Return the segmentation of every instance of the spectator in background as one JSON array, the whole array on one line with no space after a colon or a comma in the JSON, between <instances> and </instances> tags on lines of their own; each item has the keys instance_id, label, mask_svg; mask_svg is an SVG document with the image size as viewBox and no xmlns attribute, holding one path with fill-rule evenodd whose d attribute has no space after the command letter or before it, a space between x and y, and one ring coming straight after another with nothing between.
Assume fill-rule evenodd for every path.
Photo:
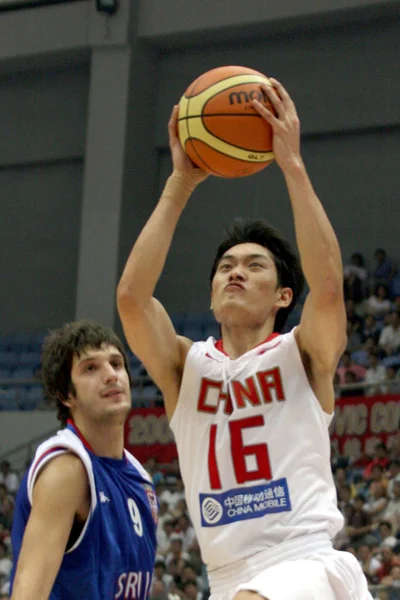
<instances>
[{"instance_id":1,"label":"spectator in background","mask_svg":"<svg viewBox=\"0 0 400 600\"><path fill-rule=\"evenodd\" d=\"M154 457L149 457L143 466L146 470L151 476L153 480L153 484L156 486L163 483L164 477L162 472L159 467L158 462Z\"/></svg>"},{"instance_id":2,"label":"spectator in background","mask_svg":"<svg viewBox=\"0 0 400 600\"><path fill-rule=\"evenodd\" d=\"M353 361L351 354L347 349L343 354L337 370L340 379L340 383L343 384L345 383L345 376L346 372L351 371L355 374L356 380L361 381L365 378L366 368L359 365Z\"/></svg>"},{"instance_id":3,"label":"spectator in background","mask_svg":"<svg viewBox=\"0 0 400 600\"><path fill-rule=\"evenodd\" d=\"M161 494L159 500L165 500L169 505L171 511L175 510L177 502L181 499L185 499L184 488L182 480L179 476L178 478L174 478L174 482L170 489L165 489Z\"/></svg>"},{"instance_id":4,"label":"spectator in background","mask_svg":"<svg viewBox=\"0 0 400 600\"><path fill-rule=\"evenodd\" d=\"M345 300L352 300L356 304L360 304L362 301L364 296L363 287L362 281L354 273L350 273L347 277L344 278L344 285L343 289Z\"/></svg>"},{"instance_id":5,"label":"spectator in background","mask_svg":"<svg viewBox=\"0 0 400 600\"><path fill-rule=\"evenodd\" d=\"M176 560L178 561L181 560L189 562L190 560L190 556L183 548L183 536L177 533L173 533L170 537L170 545L166 557L166 563L167 567L170 565L171 561Z\"/></svg>"},{"instance_id":6,"label":"spectator in background","mask_svg":"<svg viewBox=\"0 0 400 600\"><path fill-rule=\"evenodd\" d=\"M354 371L350 369L345 372L345 379L344 384L352 386L347 389L342 389L341 393L341 397L364 396L364 387L358 386L353 385L357 383L357 379L356 375Z\"/></svg>"},{"instance_id":7,"label":"spectator in background","mask_svg":"<svg viewBox=\"0 0 400 600\"><path fill-rule=\"evenodd\" d=\"M197 581L195 580L188 580L183 584L183 588L184 598L188 600L202 600L202 592L199 590Z\"/></svg>"},{"instance_id":8,"label":"spectator in background","mask_svg":"<svg viewBox=\"0 0 400 600\"><path fill-rule=\"evenodd\" d=\"M365 383L372 384L366 388L366 395L369 396L385 393L384 390L383 382L386 376L386 370L384 366L380 363L378 351L375 351L370 353L370 365L366 372L365 377Z\"/></svg>"},{"instance_id":9,"label":"spectator in background","mask_svg":"<svg viewBox=\"0 0 400 600\"><path fill-rule=\"evenodd\" d=\"M183 513L178 517L177 522L177 526L178 532L182 538L183 550L190 552L192 548L193 543L196 541L196 537L194 529L191 524L189 517L187 513Z\"/></svg>"},{"instance_id":10,"label":"spectator in background","mask_svg":"<svg viewBox=\"0 0 400 600\"><path fill-rule=\"evenodd\" d=\"M154 571L154 578L157 580L162 582L165 586L168 591L172 583L173 579L172 575L171 575L166 572L166 566L165 559L161 556L157 555L155 560Z\"/></svg>"},{"instance_id":11,"label":"spectator in background","mask_svg":"<svg viewBox=\"0 0 400 600\"><path fill-rule=\"evenodd\" d=\"M333 379L334 391L335 399L337 399L341 397L341 393L340 384L341 386L339 374L336 372Z\"/></svg>"},{"instance_id":12,"label":"spectator in background","mask_svg":"<svg viewBox=\"0 0 400 600\"><path fill-rule=\"evenodd\" d=\"M175 526L175 520L165 520L162 528L157 528L157 534L156 532L157 540L157 550L158 554L165 556L168 552L170 548L170 539L174 532Z\"/></svg>"},{"instance_id":13,"label":"spectator in background","mask_svg":"<svg viewBox=\"0 0 400 600\"><path fill-rule=\"evenodd\" d=\"M9 555L8 556L7 548L4 542L0 541L0 580L8 580L11 572L12 566L12 561Z\"/></svg>"},{"instance_id":14,"label":"spectator in background","mask_svg":"<svg viewBox=\"0 0 400 600\"><path fill-rule=\"evenodd\" d=\"M351 505L352 494L350 485L345 484L339 486L336 491L337 491L338 507L340 511L341 511L343 515L347 506Z\"/></svg>"},{"instance_id":15,"label":"spectator in background","mask_svg":"<svg viewBox=\"0 0 400 600\"><path fill-rule=\"evenodd\" d=\"M183 514L187 513L188 511L186 500L185 498L181 498L175 503L175 508L172 512L173 515L176 520Z\"/></svg>"},{"instance_id":16,"label":"spectator in background","mask_svg":"<svg viewBox=\"0 0 400 600\"><path fill-rule=\"evenodd\" d=\"M381 581L382 585L388 586L390 589L388 600L399 600L400 596L400 565L393 565L388 576L383 577Z\"/></svg>"},{"instance_id":17,"label":"spectator in background","mask_svg":"<svg viewBox=\"0 0 400 600\"><path fill-rule=\"evenodd\" d=\"M393 294L393 300L391 306L392 310L397 312L400 313L400 293L397 293ZM396 275L396 276L400 278L400 270L399 270Z\"/></svg>"},{"instance_id":18,"label":"spectator in background","mask_svg":"<svg viewBox=\"0 0 400 600\"><path fill-rule=\"evenodd\" d=\"M385 377L384 394L400 394L400 380L399 375L395 367L391 366L387 366L385 372Z\"/></svg>"},{"instance_id":19,"label":"spectator in background","mask_svg":"<svg viewBox=\"0 0 400 600\"><path fill-rule=\"evenodd\" d=\"M387 489L389 498L393 498L394 494L394 486L395 482L400 482L400 459L396 458L391 460L387 468L387 472L389 480Z\"/></svg>"},{"instance_id":20,"label":"spectator in background","mask_svg":"<svg viewBox=\"0 0 400 600\"><path fill-rule=\"evenodd\" d=\"M379 347L384 351L387 356L391 356L396 354L400 347L400 314L396 311L392 311L390 314L390 323L382 329L379 339Z\"/></svg>"},{"instance_id":21,"label":"spectator in background","mask_svg":"<svg viewBox=\"0 0 400 600\"><path fill-rule=\"evenodd\" d=\"M384 316L390 312L391 308L391 304L388 298L388 289L385 285L381 284L377 284L374 293L366 300L365 305L365 312L374 315L376 319L380 319L383 320Z\"/></svg>"},{"instance_id":22,"label":"spectator in background","mask_svg":"<svg viewBox=\"0 0 400 600\"><path fill-rule=\"evenodd\" d=\"M356 252L351 255L350 262L344 266L343 273L345 279L347 279L350 275L354 275L359 278L362 282L366 281L368 274L367 270L365 267L365 260L362 254L358 252Z\"/></svg>"},{"instance_id":23,"label":"spectator in background","mask_svg":"<svg viewBox=\"0 0 400 600\"><path fill-rule=\"evenodd\" d=\"M377 557L374 554L370 546L363 543L358 549L357 554L357 558L369 583L371 583L377 572L381 566L381 564Z\"/></svg>"},{"instance_id":24,"label":"spectator in background","mask_svg":"<svg viewBox=\"0 0 400 600\"><path fill-rule=\"evenodd\" d=\"M393 535L393 531L392 524L388 521L384 520L379 522L378 533L378 539L381 547L385 546L389 546L390 548L394 549L398 542L397 538Z\"/></svg>"},{"instance_id":25,"label":"spectator in background","mask_svg":"<svg viewBox=\"0 0 400 600\"><path fill-rule=\"evenodd\" d=\"M354 498L353 507L353 511L347 516L347 532L351 544L358 548L362 544L375 544L377 540L371 533L373 529L372 518L364 509L365 504L365 500L362 495L358 495Z\"/></svg>"},{"instance_id":26,"label":"spectator in background","mask_svg":"<svg viewBox=\"0 0 400 600\"><path fill-rule=\"evenodd\" d=\"M173 516L170 511L168 502L164 499L159 501L158 525L158 529L163 529L164 523L166 521L174 521Z\"/></svg>"},{"instance_id":27,"label":"spectator in background","mask_svg":"<svg viewBox=\"0 0 400 600\"><path fill-rule=\"evenodd\" d=\"M393 481L393 491L392 495L389 500L388 504L383 515L383 517L385 520L390 522L393 528L394 535L398 535L400 532L400 481Z\"/></svg>"},{"instance_id":28,"label":"spectator in background","mask_svg":"<svg viewBox=\"0 0 400 600\"><path fill-rule=\"evenodd\" d=\"M182 573L181 579L183 584L188 581L196 581L199 590L203 591L204 587L204 584L202 578L198 575L193 566L191 563L187 563L184 567Z\"/></svg>"},{"instance_id":29,"label":"spectator in background","mask_svg":"<svg viewBox=\"0 0 400 600\"><path fill-rule=\"evenodd\" d=\"M369 338L373 339L375 343L378 343L379 338L382 328L380 324L376 320L375 316L372 314L367 314L364 318L363 326L361 330L361 333L365 342Z\"/></svg>"},{"instance_id":30,"label":"spectator in background","mask_svg":"<svg viewBox=\"0 0 400 600\"><path fill-rule=\"evenodd\" d=\"M372 467L371 472L371 474L369 479L369 483L375 482L381 484L384 488L384 489L387 494L388 481L385 470L382 466L381 464L376 464Z\"/></svg>"},{"instance_id":31,"label":"spectator in background","mask_svg":"<svg viewBox=\"0 0 400 600\"><path fill-rule=\"evenodd\" d=\"M361 348L362 344L362 339L361 330L357 328L359 326L351 324L351 321L347 321L346 327L347 341L347 347L346 345L347 350L353 353Z\"/></svg>"},{"instance_id":32,"label":"spectator in background","mask_svg":"<svg viewBox=\"0 0 400 600\"><path fill-rule=\"evenodd\" d=\"M364 512L368 514L371 518L373 524L377 524L383 517L384 512L388 504L388 499L384 485L380 483L373 481L370 485L369 490L369 494L368 499L366 503L363 508Z\"/></svg>"},{"instance_id":33,"label":"spectator in background","mask_svg":"<svg viewBox=\"0 0 400 600\"><path fill-rule=\"evenodd\" d=\"M376 283L382 283L388 287L390 286L394 273L395 275L396 269L394 263L387 255L386 251L382 248L377 248L375 251L374 256L376 264L375 268L372 273L372 275Z\"/></svg>"},{"instance_id":34,"label":"spectator in background","mask_svg":"<svg viewBox=\"0 0 400 600\"><path fill-rule=\"evenodd\" d=\"M377 465L381 466L383 470L387 469L390 462L388 451L386 445L382 442L380 442L375 445L374 449L374 453L372 459L367 465L363 473L364 479L369 480L371 479L373 468Z\"/></svg>"},{"instance_id":35,"label":"spectator in background","mask_svg":"<svg viewBox=\"0 0 400 600\"><path fill-rule=\"evenodd\" d=\"M158 579L154 578L153 579L149 597L149 600L180 600L180 596L176 594L170 593L167 589L164 583Z\"/></svg>"},{"instance_id":36,"label":"spectator in background","mask_svg":"<svg viewBox=\"0 0 400 600\"><path fill-rule=\"evenodd\" d=\"M372 337L368 337L364 342L360 349L352 353L352 358L353 362L366 368L370 367L370 356L371 352L377 352L377 345Z\"/></svg>"},{"instance_id":37,"label":"spectator in background","mask_svg":"<svg viewBox=\"0 0 400 600\"><path fill-rule=\"evenodd\" d=\"M351 299L347 299L345 304L346 310L347 321L350 321L353 326L355 331L361 331L363 327L364 322L362 317L357 313L355 302Z\"/></svg>"},{"instance_id":38,"label":"spectator in background","mask_svg":"<svg viewBox=\"0 0 400 600\"><path fill-rule=\"evenodd\" d=\"M383 546L380 553L380 558L381 566L378 570L376 574L380 582L385 576L390 575L393 566L400 566L400 559L394 554L392 549L388 546Z\"/></svg>"},{"instance_id":39,"label":"spectator in background","mask_svg":"<svg viewBox=\"0 0 400 600\"><path fill-rule=\"evenodd\" d=\"M4 484L8 492L12 494L16 494L19 486L19 481L18 477L15 473L10 470L10 462L7 460L2 460L0 467L0 484Z\"/></svg>"}]
</instances>

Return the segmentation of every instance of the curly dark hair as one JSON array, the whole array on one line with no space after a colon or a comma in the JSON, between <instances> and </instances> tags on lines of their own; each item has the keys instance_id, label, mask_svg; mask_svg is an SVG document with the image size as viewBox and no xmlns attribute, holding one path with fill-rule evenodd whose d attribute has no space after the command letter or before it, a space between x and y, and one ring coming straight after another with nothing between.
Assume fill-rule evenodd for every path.
<instances>
[{"instance_id":1,"label":"curly dark hair","mask_svg":"<svg viewBox=\"0 0 400 600\"><path fill-rule=\"evenodd\" d=\"M210 272L210 287L220 260L225 253L233 246L244 243L254 243L263 246L270 252L276 267L278 279L278 286L291 288L293 292L293 298L291 303L288 307L279 309L275 318L274 331L281 332L287 319L297 302L302 292L304 285L304 278L299 259L289 243L284 239L278 230L262 220L246 221L242 219L236 219L232 225L227 231L227 237L219 246Z\"/></svg>"},{"instance_id":2,"label":"curly dark hair","mask_svg":"<svg viewBox=\"0 0 400 600\"><path fill-rule=\"evenodd\" d=\"M126 351L120 339L111 329L87 320L66 323L63 327L51 331L44 341L42 353L42 374L43 384L46 396L50 401L56 404L58 412L57 417L64 427L70 415L69 408L64 403L70 393L77 393L71 378L71 370L74 357L80 357L88 348L99 349L104 345L114 346L122 354L131 386L132 382Z\"/></svg>"}]
</instances>

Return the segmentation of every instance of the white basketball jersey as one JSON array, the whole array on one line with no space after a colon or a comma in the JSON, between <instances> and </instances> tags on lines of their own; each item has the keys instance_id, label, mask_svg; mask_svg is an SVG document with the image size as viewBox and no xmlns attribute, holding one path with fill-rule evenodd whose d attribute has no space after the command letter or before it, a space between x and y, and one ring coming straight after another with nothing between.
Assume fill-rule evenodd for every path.
<instances>
[{"instance_id":1,"label":"white basketball jersey","mask_svg":"<svg viewBox=\"0 0 400 600\"><path fill-rule=\"evenodd\" d=\"M178 403L170 424L175 435L188 506L204 560L211 570L250 556L291 538L326 531L331 538L343 527L343 518L337 507L336 494L330 464L330 442L328 428L332 417L323 411L308 382L293 331L287 334L271 336L267 341L234 360L218 349L213 338L193 344L187 356Z\"/></svg>"}]
</instances>

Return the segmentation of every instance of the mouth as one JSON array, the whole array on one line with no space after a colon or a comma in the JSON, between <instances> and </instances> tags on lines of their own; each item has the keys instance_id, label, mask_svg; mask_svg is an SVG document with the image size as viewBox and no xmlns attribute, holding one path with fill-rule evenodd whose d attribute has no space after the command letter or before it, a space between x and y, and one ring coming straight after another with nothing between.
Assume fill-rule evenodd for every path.
<instances>
[{"instance_id":1,"label":"mouth","mask_svg":"<svg viewBox=\"0 0 400 600\"><path fill-rule=\"evenodd\" d=\"M118 398L124 396L125 396L125 394L124 390L118 388L114 388L109 390L108 390L102 394L103 397L108 398Z\"/></svg>"},{"instance_id":2,"label":"mouth","mask_svg":"<svg viewBox=\"0 0 400 600\"><path fill-rule=\"evenodd\" d=\"M226 291L231 291L244 290L244 286L242 284L238 283L229 283L225 288Z\"/></svg>"}]
</instances>

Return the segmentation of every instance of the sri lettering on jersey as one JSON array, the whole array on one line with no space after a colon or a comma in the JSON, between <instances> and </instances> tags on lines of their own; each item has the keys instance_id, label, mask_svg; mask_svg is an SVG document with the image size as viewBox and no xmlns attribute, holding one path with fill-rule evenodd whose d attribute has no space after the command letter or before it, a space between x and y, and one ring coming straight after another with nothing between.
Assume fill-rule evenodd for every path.
<instances>
[{"instance_id":1,"label":"sri lettering on jersey","mask_svg":"<svg viewBox=\"0 0 400 600\"><path fill-rule=\"evenodd\" d=\"M152 580L152 572L140 572L125 572L120 574L117 581L117 590L113 600L123 599L124 600L133 600L139 598L146 598L148 597Z\"/></svg>"},{"instance_id":2,"label":"sri lettering on jersey","mask_svg":"<svg viewBox=\"0 0 400 600\"><path fill-rule=\"evenodd\" d=\"M258 372L248 377L243 383L234 379L231 383L229 392L223 392L224 381L218 380L214 380L207 378L201 378L199 394L197 404L197 411L214 414L218 412L220 403L224 403L224 413L228 415L232 414L234 408L241 409L245 408L250 405L256 407L273 402L273 400L284 401L285 397L281 374L279 366L274 368Z\"/></svg>"},{"instance_id":3,"label":"sri lettering on jersey","mask_svg":"<svg viewBox=\"0 0 400 600\"><path fill-rule=\"evenodd\" d=\"M232 489L222 493L216 494L208 493L199 495L201 518L201 523L202 527L212 527L230 524L234 522L262 517L268 514L291 511L291 505L289 492L286 477L278 480L255 486Z\"/></svg>"}]
</instances>

